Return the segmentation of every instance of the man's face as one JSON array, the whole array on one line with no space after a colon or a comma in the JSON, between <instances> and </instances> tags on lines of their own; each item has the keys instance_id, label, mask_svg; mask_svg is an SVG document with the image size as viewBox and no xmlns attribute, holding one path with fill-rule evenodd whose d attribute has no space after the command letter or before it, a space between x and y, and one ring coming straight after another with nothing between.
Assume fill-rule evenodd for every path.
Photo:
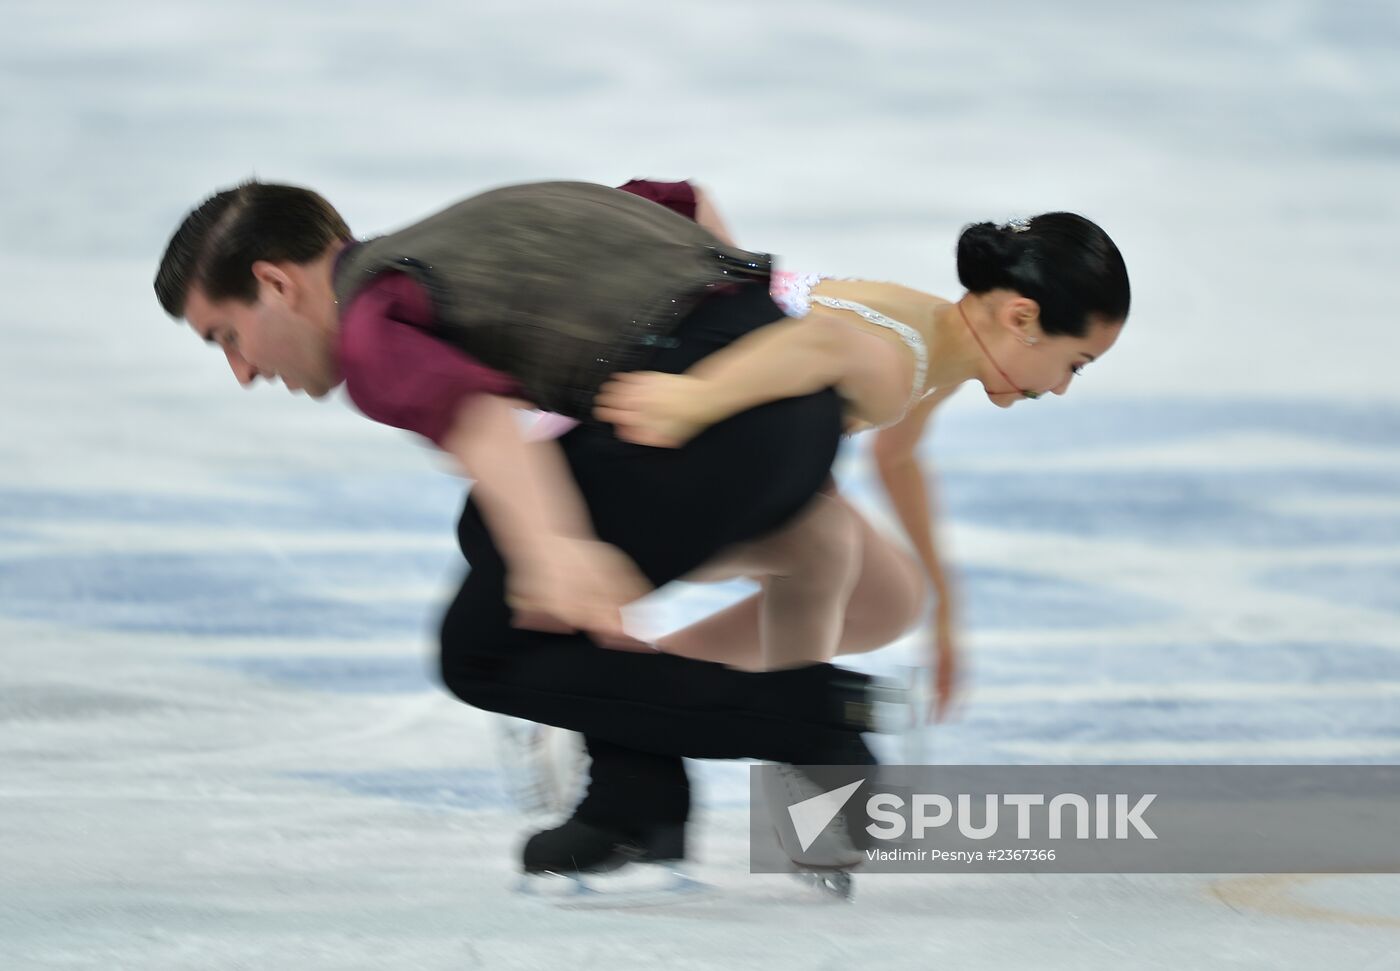
<instances>
[{"instance_id":1,"label":"man's face","mask_svg":"<svg viewBox=\"0 0 1400 971\"><path fill-rule=\"evenodd\" d=\"M220 347L240 385L249 386L258 376L270 381L280 378L290 392L301 391L316 399L325 395L341 381L333 353L333 335L299 307L295 285L284 280L269 281L260 277L258 300L249 304L236 299L211 301L198 286L191 287L185 306L185 319L201 338Z\"/></svg>"}]
</instances>

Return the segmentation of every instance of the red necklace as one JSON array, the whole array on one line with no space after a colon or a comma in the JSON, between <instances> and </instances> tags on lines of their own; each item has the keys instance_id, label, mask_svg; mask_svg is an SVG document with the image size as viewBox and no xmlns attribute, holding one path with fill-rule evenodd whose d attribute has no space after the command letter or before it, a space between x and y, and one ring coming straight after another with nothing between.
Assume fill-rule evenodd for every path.
<instances>
[{"instance_id":1,"label":"red necklace","mask_svg":"<svg viewBox=\"0 0 1400 971\"><path fill-rule=\"evenodd\" d=\"M1043 392L1036 392L1020 389L1016 382L1011 379L992 356L986 346L970 323L959 301L956 306L963 321L984 355L1000 375L1013 389L1028 399L1034 400L1040 397Z\"/></svg>"}]
</instances>

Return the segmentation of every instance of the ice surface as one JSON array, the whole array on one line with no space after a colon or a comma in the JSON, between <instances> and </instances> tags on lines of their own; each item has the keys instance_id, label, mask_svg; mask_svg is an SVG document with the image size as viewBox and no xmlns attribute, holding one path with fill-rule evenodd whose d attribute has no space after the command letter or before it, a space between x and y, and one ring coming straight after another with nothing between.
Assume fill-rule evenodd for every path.
<instances>
[{"instance_id":1,"label":"ice surface","mask_svg":"<svg viewBox=\"0 0 1400 971\"><path fill-rule=\"evenodd\" d=\"M940 761L1393 762L1400 758L1400 325L1389 289L1400 262L1400 8L1389 2L996 3L448 3L9 3L0 37L0 413L0 967L9 968L904 968L1400 968L1400 877L867 877L852 908L812 907L788 879L747 875L742 769L701 765L700 876L727 891L717 900L646 912L561 913L508 894L522 821L505 802L483 716L452 701L431 678L435 615L460 569L449 539L462 488L429 452L343 408L236 388L219 355L162 318L149 289L157 257L180 214L213 189L251 175L316 185L367 235L487 186L532 178L693 177L710 187L740 239L795 266L956 292L950 248L962 223L1068 207L1100 220L1125 251L1135 286L1133 318L1112 357L1090 367L1069 396L999 412L968 389L951 402L929 446L950 512L946 540L966 578L972 672L964 716L929 740ZM664 629L732 600L744 588L728 584L662 596L644 621ZM889 520L859 447L838 465L843 487L879 522ZM917 655L912 637L859 665L885 671Z\"/></svg>"}]
</instances>

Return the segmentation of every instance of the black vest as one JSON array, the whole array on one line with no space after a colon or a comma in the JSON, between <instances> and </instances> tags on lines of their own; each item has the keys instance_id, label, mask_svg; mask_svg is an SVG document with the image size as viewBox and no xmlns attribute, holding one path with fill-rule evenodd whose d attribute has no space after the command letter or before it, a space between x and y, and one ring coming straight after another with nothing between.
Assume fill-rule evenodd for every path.
<instances>
[{"instance_id":1,"label":"black vest","mask_svg":"<svg viewBox=\"0 0 1400 971\"><path fill-rule=\"evenodd\" d=\"M771 257L728 246L695 223L655 203L623 191L589 183L551 182L506 187L472 197L406 228L356 246L338 262L333 285L341 308L378 273L397 270L412 274L430 295L435 315L435 336L518 380L537 407L590 421L592 399L610 373L640 367L651 347L666 342L673 327L714 287L731 282L768 283Z\"/></svg>"}]
</instances>

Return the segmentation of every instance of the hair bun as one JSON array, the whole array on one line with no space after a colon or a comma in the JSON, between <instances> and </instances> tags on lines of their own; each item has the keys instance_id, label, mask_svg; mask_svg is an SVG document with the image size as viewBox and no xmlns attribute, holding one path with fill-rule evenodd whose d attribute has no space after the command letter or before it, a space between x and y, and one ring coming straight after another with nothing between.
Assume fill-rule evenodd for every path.
<instances>
[{"instance_id":1,"label":"hair bun","mask_svg":"<svg viewBox=\"0 0 1400 971\"><path fill-rule=\"evenodd\" d=\"M956 259L959 280L968 291L978 293L1011 285L1011 269L1018 262L1023 248L1013 234L988 221L966 226L958 239Z\"/></svg>"},{"instance_id":2,"label":"hair bun","mask_svg":"<svg viewBox=\"0 0 1400 971\"><path fill-rule=\"evenodd\" d=\"M1084 336L1094 317L1111 324L1126 319L1131 299L1126 267L1116 245L1098 225L1075 213L1050 212L1027 219L1015 219L1001 227L987 221L966 226L957 243L957 268L959 279L970 293L980 294L999 289L1013 291L1039 304L1039 326L1048 335Z\"/></svg>"}]
</instances>

